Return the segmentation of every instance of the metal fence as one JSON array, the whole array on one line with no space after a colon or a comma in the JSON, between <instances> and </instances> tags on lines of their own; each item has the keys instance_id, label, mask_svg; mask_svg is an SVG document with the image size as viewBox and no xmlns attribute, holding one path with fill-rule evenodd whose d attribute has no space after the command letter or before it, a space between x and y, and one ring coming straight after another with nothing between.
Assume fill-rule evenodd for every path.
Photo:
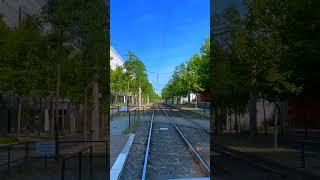
<instances>
[{"instance_id":1,"label":"metal fence","mask_svg":"<svg viewBox=\"0 0 320 180\"><path fill-rule=\"evenodd\" d=\"M35 172L34 177L38 177L39 173L43 176L53 179L61 180L66 179L99 179L107 175L108 159L106 140L86 141L79 140L81 141L59 141L59 150L60 154L59 157L53 156L39 156L36 152L36 142L23 142L0 146L0 166L1 176L12 177L18 176L17 169L22 169L25 171Z\"/></svg>"}]
</instances>

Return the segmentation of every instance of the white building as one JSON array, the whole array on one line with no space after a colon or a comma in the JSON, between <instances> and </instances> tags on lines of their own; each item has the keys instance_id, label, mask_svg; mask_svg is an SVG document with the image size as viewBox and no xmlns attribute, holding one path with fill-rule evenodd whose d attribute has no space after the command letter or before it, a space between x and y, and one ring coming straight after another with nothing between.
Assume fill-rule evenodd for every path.
<instances>
[{"instance_id":1,"label":"white building","mask_svg":"<svg viewBox=\"0 0 320 180\"><path fill-rule=\"evenodd\" d=\"M112 70L116 69L116 67L123 67L124 65L124 60L122 58L112 46L110 49L110 58L111 56L110 66Z\"/></svg>"},{"instance_id":2,"label":"white building","mask_svg":"<svg viewBox=\"0 0 320 180\"><path fill-rule=\"evenodd\" d=\"M190 93L190 100L191 102L196 101L196 94L194 93ZM180 103L187 103L188 101L188 95L187 97L183 97L180 99Z\"/></svg>"},{"instance_id":3,"label":"white building","mask_svg":"<svg viewBox=\"0 0 320 180\"><path fill-rule=\"evenodd\" d=\"M124 66L125 61L122 58L113 47L110 47L110 66L112 70L114 70L118 67L119 67L123 68ZM126 96L123 94L119 94L115 92L111 92L112 96L111 100L112 98L113 100L116 95L120 100L120 102L125 103L126 103ZM124 70L125 72L125 69Z\"/></svg>"}]
</instances>

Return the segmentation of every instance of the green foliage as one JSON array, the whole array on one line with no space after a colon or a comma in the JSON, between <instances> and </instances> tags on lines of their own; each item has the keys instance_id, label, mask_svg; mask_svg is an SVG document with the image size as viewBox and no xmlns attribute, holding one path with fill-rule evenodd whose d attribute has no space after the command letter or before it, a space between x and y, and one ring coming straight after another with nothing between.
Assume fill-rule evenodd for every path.
<instances>
[{"instance_id":1,"label":"green foliage","mask_svg":"<svg viewBox=\"0 0 320 180\"><path fill-rule=\"evenodd\" d=\"M107 58L106 19L105 14L106 10L104 2L99 0L88 1L80 0L58 0L52 2L47 15L44 15L44 21L52 25L53 29L47 34L42 33L41 24L33 17L26 18L22 20L15 29L9 29L0 18L0 91L10 91L21 97L42 96L47 96L54 93L56 89L57 75L57 64L61 64L61 77L60 96L69 99L74 102L79 102L84 101L85 91L90 85L91 81L98 81L101 92L102 98L108 98L109 84L106 80L108 75L107 67L108 63Z\"/></svg>"},{"instance_id":2,"label":"green foliage","mask_svg":"<svg viewBox=\"0 0 320 180\"><path fill-rule=\"evenodd\" d=\"M149 82L146 71L146 68L144 64L133 52L129 51L128 54L128 59L125 63L123 69L118 67L114 70L113 71L112 69L110 74L111 80L110 87L112 92L120 94L124 94L129 93L134 95L138 95L139 86L141 89L143 98L148 98L149 96L150 101L153 101L157 99L161 99L159 97L154 90L152 84Z\"/></svg>"},{"instance_id":3,"label":"green foliage","mask_svg":"<svg viewBox=\"0 0 320 180\"><path fill-rule=\"evenodd\" d=\"M212 60L211 67L212 71L211 84L215 108L241 111L245 110L248 103L250 93L256 92L272 102L278 103L282 100L305 91L309 92L316 91L319 87L316 80L320 75L315 68L320 63L315 58L318 54L316 49L319 49L319 33L316 33L319 23L314 19L319 19L319 10L320 5L319 1L313 0L304 1L294 0L246 0L245 3L248 9L248 13L247 17L241 17L239 13L234 7L227 8L222 15L226 21L226 27L230 35L227 47L223 47L216 42L212 46Z\"/></svg>"},{"instance_id":4,"label":"green foliage","mask_svg":"<svg viewBox=\"0 0 320 180\"><path fill-rule=\"evenodd\" d=\"M183 97L188 95L188 93L195 92L201 92L209 89L209 71L210 49L210 44L209 39L206 39L205 43L201 46L200 50L200 54L195 54L185 63L183 63L175 68L175 70L169 81L165 86L162 91L162 98L167 99L178 97Z\"/></svg>"}]
</instances>

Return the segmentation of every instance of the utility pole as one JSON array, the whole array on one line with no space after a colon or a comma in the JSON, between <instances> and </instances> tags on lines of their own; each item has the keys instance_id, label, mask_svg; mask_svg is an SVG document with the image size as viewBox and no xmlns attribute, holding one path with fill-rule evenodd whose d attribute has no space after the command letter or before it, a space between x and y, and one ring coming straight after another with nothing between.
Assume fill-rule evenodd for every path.
<instances>
[{"instance_id":1,"label":"utility pole","mask_svg":"<svg viewBox=\"0 0 320 180\"><path fill-rule=\"evenodd\" d=\"M87 100L88 86L87 86L85 90L85 100L84 104L85 102L84 109L84 122L83 131L85 139L86 141L87 139L87 134L88 136L87 131L87 121L88 123L87 118L88 113L86 112L88 112L87 108L88 110L87 106L88 106Z\"/></svg>"},{"instance_id":2,"label":"utility pole","mask_svg":"<svg viewBox=\"0 0 320 180\"><path fill-rule=\"evenodd\" d=\"M142 91L141 90L141 86L139 84L139 91L138 104L138 108L140 108L141 104L141 95Z\"/></svg>"},{"instance_id":3,"label":"utility pole","mask_svg":"<svg viewBox=\"0 0 320 180\"><path fill-rule=\"evenodd\" d=\"M60 89L60 82L61 70L61 66L59 62L57 65L57 79L56 90L55 107L55 116L54 129L55 145L56 155L56 159L58 158L59 154L59 145L58 140L59 142L58 125L58 114L59 110L58 105Z\"/></svg>"},{"instance_id":4,"label":"utility pole","mask_svg":"<svg viewBox=\"0 0 320 180\"><path fill-rule=\"evenodd\" d=\"M98 139L99 137L99 105L99 89L97 80L94 80L92 84L93 84L92 96L93 100L92 120L92 129L94 134L93 135L94 139Z\"/></svg>"},{"instance_id":5,"label":"utility pole","mask_svg":"<svg viewBox=\"0 0 320 180\"><path fill-rule=\"evenodd\" d=\"M17 22L21 23L22 19L22 11L21 4L21 0L19 0L19 21Z\"/></svg>"}]
</instances>

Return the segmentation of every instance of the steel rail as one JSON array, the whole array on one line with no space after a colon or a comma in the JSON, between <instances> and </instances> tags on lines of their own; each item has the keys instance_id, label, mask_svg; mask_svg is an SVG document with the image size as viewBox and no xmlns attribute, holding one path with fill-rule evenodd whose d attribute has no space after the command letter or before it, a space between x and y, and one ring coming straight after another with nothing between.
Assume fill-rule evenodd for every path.
<instances>
[{"instance_id":1,"label":"steel rail","mask_svg":"<svg viewBox=\"0 0 320 180\"><path fill-rule=\"evenodd\" d=\"M206 133L210 135L210 131L200 125L192 120L193 119L189 119L187 120L201 129ZM165 105L163 106L167 108L168 106L170 109L170 111L174 111L172 110L173 108L184 114L186 114L190 116L193 116L194 118L193 114L190 114L186 112L181 110L181 109L169 106L170 105Z\"/></svg>"},{"instance_id":2,"label":"steel rail","mask_svg":"<svg viewBox=\"0 0 320 180\"><path fill-rule=\"evenodd\" d=\"M200 155L198 153L193 147L187 139L183 134L175 123L171 120L169 116L161 107L161 105L159 105L159 106L162 111L166 116L168 120L172 123L177 131L180 135L184 141L188 146L191 151L196 158L204 168L206 170L207 174L210 174L210 167L206 162L206 161L202 159Z\"/></svg>"},{"instance_id":3,"label":"steel rail","mask_svg":"<svg viewBox=\"0 0 320 180\"><path fill-rule=\"evenodd\" d=\"M150 144L152 131L154 116L154 111L155 111L153 108L152 116L150 124L149 132L148 137L146 149L143 168L142 174L142 178L140 179L145 180L146 178L147 167L149 152Z\"/></svg>"}]
</instances>

